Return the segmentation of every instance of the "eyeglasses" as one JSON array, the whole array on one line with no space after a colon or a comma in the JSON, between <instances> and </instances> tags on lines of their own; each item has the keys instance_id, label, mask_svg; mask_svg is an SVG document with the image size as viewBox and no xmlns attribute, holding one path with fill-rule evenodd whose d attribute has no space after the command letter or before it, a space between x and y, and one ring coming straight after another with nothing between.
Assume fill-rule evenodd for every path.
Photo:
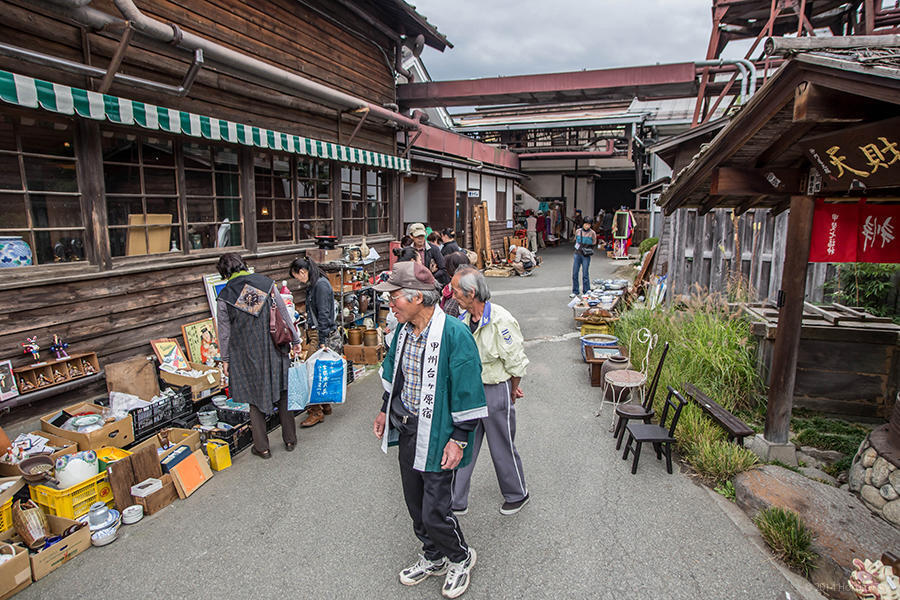
<instances>
[{"instance_id":1,"label":"eyeglasses","mask_svg":"<svg viewBox=\"0 0 900 600\"><path fill-rule=\"evenodd\" d=\"M390 294L390 297L389 304L396 304L399 299L404 297L404 296L403 292L401 292L396 294Z\"/></svg>"}]
</instances>

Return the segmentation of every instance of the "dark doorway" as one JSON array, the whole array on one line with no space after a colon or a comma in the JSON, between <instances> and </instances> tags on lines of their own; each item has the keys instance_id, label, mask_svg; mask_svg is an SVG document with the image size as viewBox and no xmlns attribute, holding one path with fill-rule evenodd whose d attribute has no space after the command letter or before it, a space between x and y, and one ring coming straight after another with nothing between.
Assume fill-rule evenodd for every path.
<instances>
[{"instance_id":1,"label":"dark doorway","mask_svg":"<svg viewBox=\"0 0 900 600\"><path fill-rule=\"evenodd\" d=\"M634 209L635 195L631 190L635 187L635 182L634 170L624 171L604 172L600 178L594 180L594 217L602 209L608 212L617 210L622 206Z\"/></svg>"}]
</instances>

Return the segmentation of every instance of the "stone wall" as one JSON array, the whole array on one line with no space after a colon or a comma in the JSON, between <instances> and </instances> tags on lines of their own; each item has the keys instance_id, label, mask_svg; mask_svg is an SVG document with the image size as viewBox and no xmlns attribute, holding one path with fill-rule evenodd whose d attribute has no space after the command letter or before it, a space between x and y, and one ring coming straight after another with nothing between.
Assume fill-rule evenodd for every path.
<instances>
[{"instance_id":1,"label":"stone wall","mask_svg":"<svg viewBox=\"0 0 900 600\"><path fill-rule=\"evenodd\" d=\"M878 443L881 437L887 434L887 425L873 432L862 443L855 457L849 473L849 489L858 494L866 505L873 511L895 526L900 527L900 468L891 461L895 458L889 449Z\"/></svg>"}]
</instances>

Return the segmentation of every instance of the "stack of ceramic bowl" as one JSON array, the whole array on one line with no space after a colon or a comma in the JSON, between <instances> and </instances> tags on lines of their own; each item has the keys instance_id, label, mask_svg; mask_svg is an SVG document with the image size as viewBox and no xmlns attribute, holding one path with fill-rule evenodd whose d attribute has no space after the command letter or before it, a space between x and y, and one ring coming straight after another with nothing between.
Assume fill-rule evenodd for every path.
<instances>
[{"instance_id":1,"label":"stack of ceramic bowl","mask_svg":"<svg viewBox=\"0 0 900 600\"><path fill-rule=\"evenodd\" d=\"M91 535L91 541L94 546L104 546L116 540L120 524L120 515L119 511L107 507L107 505L101 502L97 502L92 504L88 513L76 520L89 524Z\"/></svg>"},{"instance_id":2,"label":"stack of ceramic bowl","mask_svg":"<svg viewBox=\"0 0 900 600\"><path fill-rule=\"evenodd\" d=\"M200 411L198 414L199 421L201 425L211 427L215 426L218 420L218 415L216 410L208 410L204 411Z\"/></svg>"},{"instance_id":3,"label":"stack of ceramic bowl","mask_svg":"<svg viewBox=\"0 0 900 600\"><path fill-rule=\"evenodd\" d=\"M136 504L125 508L122 512L122 523L128 525L136 523L143 518L143 506Z\"/></svg>"}]
</instances>

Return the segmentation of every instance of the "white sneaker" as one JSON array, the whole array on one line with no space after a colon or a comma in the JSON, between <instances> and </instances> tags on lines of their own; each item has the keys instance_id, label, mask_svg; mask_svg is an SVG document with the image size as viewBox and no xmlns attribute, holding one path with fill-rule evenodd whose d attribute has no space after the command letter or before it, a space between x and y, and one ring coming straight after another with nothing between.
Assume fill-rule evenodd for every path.
<instances>
[{"instance_id":1,"label":"white sneaker","mask_svg":"<svg viewBox=\"0 0 900 600\"><path fill-rule=\"evenodd\" d=\"M404 585L411 586L419 584L430 576L435 576L444 575L451 564L446 557L442 557L440 561L433 561L429 560L420 554L417 562L399 573L400 582Z\"/></svg>"},{"instance_id":2,"label":"white sneaker","mask_svg":"<svg viewBox=\"0 0 900 600\"><path fill-rule=\"evenodd\" d=\"M574 293L570 293L569 297L571 298L575 298L576 296L576 294Z\"/></svg>"},{"instance_id":3,"label":"white sneaker","mask_svg":"<svg viewBox=\"0 0 900 600\"><path fill-rule=\"evenodd\" d=\"M456 598L462 595L468 588L470 581L470 572L476 561L477 557L475 550L469 546L469 552L468 556L464 561L457 563L449 562L449 566L442 589L442 595L447 598Z\"/></svg>"}]
</instances>

